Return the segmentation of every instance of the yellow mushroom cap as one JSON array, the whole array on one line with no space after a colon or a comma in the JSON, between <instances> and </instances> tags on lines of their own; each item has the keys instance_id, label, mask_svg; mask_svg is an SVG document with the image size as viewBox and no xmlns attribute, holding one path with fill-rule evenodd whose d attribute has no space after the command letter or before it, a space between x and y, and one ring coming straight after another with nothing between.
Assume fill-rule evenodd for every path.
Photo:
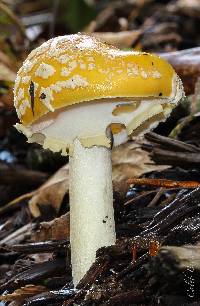
<instances>
[{"instance_id":1,"label":"yellow mushroom cap","mask_svg":"<svg viewBox=\"0 0 200 306\"><path fill-rule=\"evenodd\" d=\"M129 51L122 51L106 44L95 38L81 34L53 38L31 52L18 72L14 88L14 102L19 118L24 125L29 125L48 112L65 106L69 106L73 104L102 98L121 97L157 97L168 98L172 93L172 81L174 74L173 68L164 60L155 55ZM31 89L34 93L32 104L30 93Z\"/></svg>"},{"instance_id":2,"label":"yellow mushroom cap","mask_svg":"<svg viewBox=\"0 0 200 306\"><path fill-rule=\"evenodd\" d=\"M125 51L120 50L103 42L96 38L82 34L75 34L53 38L31 52L18 72L14 88L14 102L18 116L22 124L16 127L28 137L29 142L37 141L45 147L57 151L62 150L64 155L76 136L82 139L82 144L89 147L95 145L109 146L108 137L106 141L105 126L113 123L111 129L113 134L119 134L125 126L128 136L148 119L161 113L165 119L183 95L182 83L169 63L155 55L141 52ZM59 113L66 109L68 113L62 120L74 125L76 119L76 128L68 139L64 139L64 134L57 137L58 131L49 131L45 134L46 140L33 136L34 132L39 132L33 125L40 123L39 128L41 132L41 119L46 118L45 128ZM106 117L105 106L112 115L103 124L99 123L100 133L97 125L86 129L86 120L90 120L90 114L95 117L96 111ZM84 125L84 134L78 127L82 112L85 119ZM72 114L72 106L87 106L79 110L80 114ZM125 113L135 114L132 120ZM65 125L65 130L70 131L69 126ZM157 118L156 123L164 119ZM146 104L138 103L144 100ZM111 108L110 102L114 102ZM90 102L90 109L87 108ZM113 120L114 116L118 120Z\"/></svg>"}]
</instances>

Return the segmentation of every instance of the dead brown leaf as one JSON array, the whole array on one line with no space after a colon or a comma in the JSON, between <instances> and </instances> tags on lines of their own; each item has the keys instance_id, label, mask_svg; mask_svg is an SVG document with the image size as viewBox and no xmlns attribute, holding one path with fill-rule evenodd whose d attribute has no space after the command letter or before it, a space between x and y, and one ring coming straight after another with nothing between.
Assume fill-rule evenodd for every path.
<instances>
[{"instance_id":1,"label":"dead brown leaf","mask_svg":"<svg viewBox=\"0 0 200 306\"><path fill-rule=\"evenodd\" d=\"M133 177L138 177L148 172L156 170L160 170L164 167L158 166L151 161L153 160L150 160L149 154L140 148L139 149L139 145L134 142L131 141L119 146L119 147L114 148L112 154L113 176L113 181L116 182L126 181L128 178Z\"/></svg>"},{"instance_id":2,"label":"dead brown leaf","mask_svg":"<svg viewBox=\"0 0 200 306\"><path fill-rule=\"evenodd\" d=\"M36 190L35 191L33 196L29 202L29 207L31 212L34 217L36 217L40 216L40 211L38 206L41 205L52 205L53 208L58 212L60 208L60 206L65 195L68 191L69 181L69 169L68 164L67 164L56 172L53 176L49 179L40 187Z\"/></svg>"},{"instance_id":3,"label":"dead brown leaf","mask_svg":"<svg viewBox=\"0 0 200 306\"><path fill-rule=\"evenodd\" d=\"M2 62L0 62L0 81L4 81L13 82L15 81L16 73L13 71L7 66Z\"/></svg>"},{"instance_id":4,"label":"dead brown leaf","mask_svg":"<svg viewBox=\"0 0 200 306\"><path fill-rule=\"evenodd\" d=\"M129 48L137 42L140 37L142 33L142 31L140 30L134 30L132 31L111 32L95 32L89 35L92 35L103 40L104 41L110 44L120 48Z\"/></svg>"},{"instance_id":5,"label":"dead brown leaf","mask_svg":"<svg viewBox=\"0 0 200 306\"><path fill-rule=\"evenodd\" d=\"M38 285L39 286L32 285L28 285L26 286L16 290L12 293L11 294L3 295L0 296L0 300L6 301L10 301L23 302L25 298L33 296L41 293L47 291L46 287Z\"/></svg>"},{"instance_id":6,"label":"dead brown leaf","mask_svg":"<svg viewBox=\"0 0 200 306\"><path fill-rule=\"evenodd\" d=\"M70 232L70 215L71 214L67 213L58 218L56 218L49 222L44 222L40 223L39 228L37 231L33 231L32 240L39 242L37 241L56 240L64 240L68 238L69 238Z\"/></svg>"}]
</instances>

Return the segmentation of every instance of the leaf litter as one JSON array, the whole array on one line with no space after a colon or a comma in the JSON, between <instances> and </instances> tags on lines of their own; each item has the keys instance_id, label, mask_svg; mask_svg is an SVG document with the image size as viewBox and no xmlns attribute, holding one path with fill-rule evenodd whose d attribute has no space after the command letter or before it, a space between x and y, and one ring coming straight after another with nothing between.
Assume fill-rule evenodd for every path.
<instances>
[{"instance_id":1,"label":"leaf litter","mask_svg":"<svg viewBox=\"0 0 200 306\"><path fill-rule=\"evenodd\" d=\"M101 9L85 30L91 33L96 32L98 36L121 47L158 53L170 62L182 79L188 98L179 105L167 122L160 125L155 131L136 143L132 140L125 145L113 150L113 171L114 203L117 237L117 245L98 249L96 261L78 285L77 289L73 289L70 262L70 250L69 239L70 231L68 186L69 182L67 161L46 152L36 145L27 145L23 136L16 133L12 126L16 121L13 105L12 87L17 69L30 50L40 42L37 33L33 35L32 42L23 35L31 25L23 26L23 13L31 13L34 4L19 7L19 18L8 11L4 9L4 14L10 15L9 24L4 27L10 32L10 42L0 35L0 132L0 152L8 152L13 158L9 165L8 160L2 160L0 164L0 193L1 197L0 210L0 300L11 302L10 306L31 305L111 305L199 305L200 295L197 289L200 284L200 266L196 257L199 252L200 229L199 224L200 213L199 208L200 157L199 124L199 77L200 59L198 28L199 17L198 10L198 1L163 1L159 3L153 0L135 1L113 1L106 5L102 2ZM44 21L37 27L43 38L48 39ZM37 1L36 14L45 8L45 4ZM133 178L131 187L126 181ZM46 6L47 12L51 12L51 8Z\"/></svg>"}]
</instances>

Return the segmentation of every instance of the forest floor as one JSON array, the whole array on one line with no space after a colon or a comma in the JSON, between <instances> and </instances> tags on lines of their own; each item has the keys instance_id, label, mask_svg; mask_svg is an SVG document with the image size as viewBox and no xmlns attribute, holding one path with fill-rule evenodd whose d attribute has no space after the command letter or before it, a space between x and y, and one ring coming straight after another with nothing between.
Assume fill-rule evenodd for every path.
<instances>
[{"instance_id":1,"label":"forest floor","mask_svg":"<svg viewBox=\"0 0 200 306\"><path fill-rule=\"evenodd\" d=\"M134 1L112 1L103 6L97 15L84 30L120 47L158 53L170 62L183 81L186 95L167 121L138 141L134 139L113 151L113 170L114 204L117 238L117 245L98 249L96 261L74 290L72 282L70 260L69 227L68 158L43 150L39 145L26 143L26 138L13 127L17 120L13 104L12 88L17 70L30 50L48 38L46 26L40 28L44 31L32 41L27 39L21 17L14 16L6 31L13 31L13 22L16 32L8 38L0 34L0 220L0 306L80 305L85 306L109 305L190 306L200 305L200 137L200 39L198 26L200 17L200 8L197 0L156 1L152 0ZM63 28L59 26L53 35L63 34Z\"/></svg>"}]
</instances>

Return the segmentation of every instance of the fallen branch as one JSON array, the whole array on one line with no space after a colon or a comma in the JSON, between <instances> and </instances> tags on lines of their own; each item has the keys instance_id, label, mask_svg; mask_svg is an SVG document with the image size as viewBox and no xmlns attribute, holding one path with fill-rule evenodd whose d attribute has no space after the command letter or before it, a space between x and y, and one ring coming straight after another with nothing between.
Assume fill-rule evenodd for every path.
<instances>
[{"instance_id":1,"label":"fallen branch","mask_svg":"<svg viewBox=\"0 0 200 306\"><path fill-rule=\"evenodd\" d=\"M65 240L61 241L46 241L42 242L32 243L13 245L10 249L15 252L28 254L47 253L53 252L65 249L66 248L69 246L69 240Z\"/></svg>"},{"instance_id":2,"label":"fallen branch","mask_svg":"<svg viewBox=\"0 0 200 306\"><path fill-rule=\"evenodd\" d=\"M200 187L200 182L190 181L177 181L161 179L142 178L132 178L127 181L128 184L139 185L144 185L160 187L171 188L184 188L186 189L191 188L195 188Z\"/></svg>"},{"instance_id":3,"label":"fallen branch","mask_svg":"<svg viewBox=\"0 0 200 306\"><path fill-rule=\"evenodd\" d=\"M142 145L142 148L147 151L150 152L150 156L156 164L164 165L168 165L181 166L185 169L186 168L190 168L195 167L199 168L200 160L200 151L198 147L193 145L188 144L168 137L162 136L156 134L151 132L145 135L145 137L149 142Z\"/></svg>"},{"instance_id":4,"label":"fallen branch","mask_svg":"<svg viewBox=\"0 0 200 306\"><path fill-rule=\"evenodd\" d=\"M41 263L35 264L26 271L24 271L10 278L9 281L4 284L0 286L0 290L11 290L19 288L26 285L31 284L38 283L38 281L43 280L49 277L62 275L66 273L66 262L64 258L58 258L50 261L43 262Z\"/></svg>"}]
</instances>

